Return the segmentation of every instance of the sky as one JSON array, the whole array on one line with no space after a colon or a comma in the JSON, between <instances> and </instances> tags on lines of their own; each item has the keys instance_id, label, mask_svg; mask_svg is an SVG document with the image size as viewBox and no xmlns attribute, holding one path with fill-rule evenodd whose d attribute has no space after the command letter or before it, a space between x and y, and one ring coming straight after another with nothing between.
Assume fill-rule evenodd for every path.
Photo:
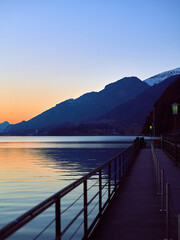
<instances>
[{"instance_id":1,"label":"sky","mask_svg":"<svg viewBox=\"0 0 180 240\"><path fill-rule=\"evenodd\" d=\"M153 0L149 1L139 0L25 0L0 0L0 123L8 121L12 124L28 120L44 111L69 98L76 98L87 92L99 91L110 83L127 76L136 76L143 80L161 72L180 67L180 0Z\"/></svg>"}]
</instances>

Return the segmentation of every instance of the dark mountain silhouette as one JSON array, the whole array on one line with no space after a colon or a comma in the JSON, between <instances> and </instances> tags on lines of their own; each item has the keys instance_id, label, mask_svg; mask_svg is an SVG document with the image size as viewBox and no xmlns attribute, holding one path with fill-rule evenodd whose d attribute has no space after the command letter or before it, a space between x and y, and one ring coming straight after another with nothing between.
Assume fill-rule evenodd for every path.
<instances>
[{"instance_id":1,"label":"dark mountain silhouette","mask_svg":"<svg viewBox=\"0 0 180 240\"><path fill-rule=\"evenodd\" d=\"M6 121L0 124L0 133L4 132L6 128L10 125L9 122Z\"/></svg>"},{"instance_id":2,"label":"dark mountain silhouette","mask_svg":"<svg viewBox=\"0 0 180 240\"><path fill-rule=\"evenodd\" d=\"M121 104L108 113L103 116L96 121L98 122L105 123L111 125L118 128L125 129L132 128L137 129L141 129L145 121L146 117L153 108L154 104L159 98L162 94L166 88L168 88L170 84L180 76L180 75L176 75L169 78L160 83L153 86L147 89L141 93L133 99L123 104Z\"/></svg>"},{"instance_id":3,"label":"dark mountain silhouette","mask_svg":"<svg viewBox=\"0 0 180 240\"><path fill-rule=\"evenodd\" d=\"M129 78L124 78L108 85L100 92L93 92L87 93L83 95L76 99L70 99L61 103L26 122L26 120L18 124L12 125L8 128L8 133L15 133L36 131L36 129L40 130L44 129L48 130L53 128L67 126L76 125L90 120L101 116L110 111L115 107L122 103L126 102L135 97L146 89L151 87L148 84L135 77L127 77Z\"/></svg>"},{"instance_id":4,"label":"dark mountain silhouette","mask_svg":"<svg viewBox=\"0 0 180 240\"><path fill-rule=\"evenodd\" d=\"M176 103L180 104L180 74L173 83L166 89L158 100L154 105L155 123L156 135L165 134L174 132L174 117L172 113L172 108L171 104ZM147 115L146 121L143 127L143 133L146 134L150 134L149 126L153 121L153 116L151 111L148 117ZM180 112L177 116L177 129L179 133L180 131Z\"/></svg>"},{"instance_id":5,"label":"dark mountain silhouette","mask_svg":"<svg viewBox=\"0 0 180 240\"><path fill-rule=\"evenodd\" d=\"M119 134L123 135L140 133L146 117L153 108L154 104L173 81L177 79L180 75L175 75L151 87L144 82L135 77L126 78L110 84L105 87L102 91L87 93L76 99L70 99L61 103L26 122L26 121L21 122L21 123L9 126L5 134L12 135L93 135L102 135Z\"/></svg>"},{"instance_id":6,"label":"dark mountain silhouette","mask_svg":"<svg viewBox=\"0 0 180 240\"><path fill-rule=\"evenodd\" d=\"M146 117L152 109L154 104L164 91L178 76L174 76L167 79L162 82L151 87L145 90L133 99L125 103L121 104L108 113L99 118L94 119L94 121L87 121L82 124L75 126L60 126L56 128L52 129L48 132L48 135L105 135L109 135L113 134L121 135L134 134L141 133L142 127Z\"/></svg>"}]
</instances>

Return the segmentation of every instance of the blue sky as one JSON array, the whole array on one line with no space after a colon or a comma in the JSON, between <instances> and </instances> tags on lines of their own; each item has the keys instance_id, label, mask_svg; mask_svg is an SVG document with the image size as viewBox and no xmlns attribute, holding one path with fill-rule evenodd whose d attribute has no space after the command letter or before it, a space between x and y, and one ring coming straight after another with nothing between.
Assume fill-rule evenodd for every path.
<instances>
[{"instance_id":1,"label":"blue sky","mask_svg":"<svg viewBox=\"0 0 180 240\"><path fill-rule=\"evenodd\" d=\"M75 98L86 92L100 90L107 84L127 76L136 76L143 80L158 73L175 68L180 66L180 1L174 0L153 0L149 1L133 0L49 0L0 0L0 61L1 101L0 105L1 111L0 122L5 121L16 122L27 120L60 102L71 97Z\"/></svg>"}]
</instances>

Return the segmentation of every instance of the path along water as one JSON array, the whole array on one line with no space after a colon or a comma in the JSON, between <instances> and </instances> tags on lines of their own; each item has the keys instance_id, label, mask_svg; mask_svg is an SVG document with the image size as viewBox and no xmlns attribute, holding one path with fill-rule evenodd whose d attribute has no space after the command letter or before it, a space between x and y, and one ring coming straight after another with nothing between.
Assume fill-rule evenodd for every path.
<instances>
[{"instance_id":1,"label":"path along water","mask_svg":"<svg viewBox=\"0 0 180 240\"><path fill-rule=\"evenodd\" d=\"M99 239L107 240L111 239L116 240L122 239L123 240L130 240L134 239L143 240L155 240L164 239L165 235L165 222L164 213L160 213L160 202L159 197L156 190L156 181L151 149L143 149L140 153L121 188L118 194L113 200L111 205L104 216L92 237L93 240L101 240Z\"/></svg>"}]
</instances>

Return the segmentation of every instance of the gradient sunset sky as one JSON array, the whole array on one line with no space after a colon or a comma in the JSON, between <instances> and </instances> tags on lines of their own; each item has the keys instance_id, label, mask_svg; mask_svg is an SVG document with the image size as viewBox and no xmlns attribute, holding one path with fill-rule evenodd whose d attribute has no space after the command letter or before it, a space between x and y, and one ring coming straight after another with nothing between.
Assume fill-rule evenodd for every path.
<instances>
[{"instance_id":1,"label":"gradient sunset sky","mask_svg":"<svg viewBox=\"0 0 180 240\"><path fill-rule=\"evenodd\" d=\"M14 123L29 119L50 108L62 101L71 98L76 98L86 92L102 90L106 84L128 76L136 76L143 80L158 73L175 68L180 67L180 0L153 0L149 1L139 0L0 0L0 7L0 119L0 123L7 121Z\"/></svg>"}]
</instances>

